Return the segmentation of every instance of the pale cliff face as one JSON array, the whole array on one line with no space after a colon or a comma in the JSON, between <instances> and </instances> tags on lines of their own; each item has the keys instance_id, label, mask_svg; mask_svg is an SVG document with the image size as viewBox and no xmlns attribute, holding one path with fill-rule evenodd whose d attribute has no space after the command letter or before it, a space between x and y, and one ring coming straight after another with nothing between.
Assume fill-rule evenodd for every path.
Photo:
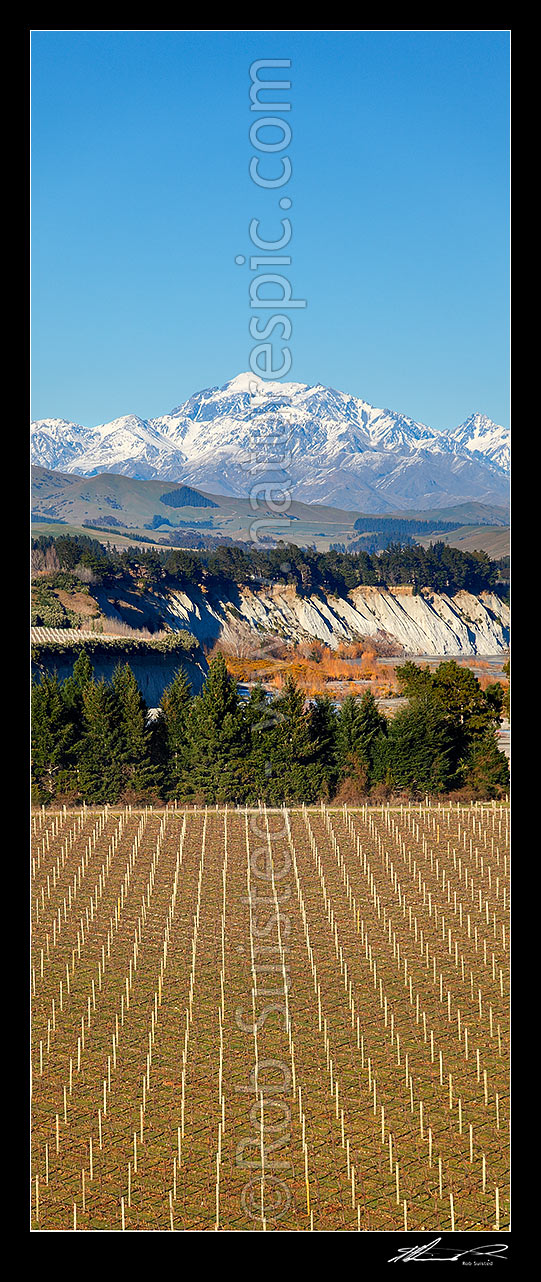
<instances>
[{"instance_id":1,"label":"pale cliff face","mask_svg":"<svg viewBox=\"0 0 541 1282\"><path fill-rule=\"evenodd\" d=\"M248 626L260 636L274 634L291 641L309 638L321 640L334 649L341 643L383 633L403 647L405 653L429 655L494 655L507 650L509 643L509 608L492 593L482 593L478 598L463 591L452 597L427 591L414 595L410 589L383 589L359 587L343 598L318 593L301 598L291 586L257 590L239 589L233 594L212 601L200 594L170 593L166 612L167 622L174 628L188 628L200 641L208 642L234 634L236 628Z\"/></svg>"}]
</instances>

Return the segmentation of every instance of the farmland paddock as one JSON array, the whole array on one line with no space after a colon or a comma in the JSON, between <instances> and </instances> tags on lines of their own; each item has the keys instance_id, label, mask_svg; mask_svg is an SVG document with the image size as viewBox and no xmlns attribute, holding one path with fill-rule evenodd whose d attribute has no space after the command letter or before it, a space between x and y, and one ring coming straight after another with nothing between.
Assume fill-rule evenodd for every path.
<instances>
[{"instance_id":1,"label":"farmland paddock","mask_svg":"<svg viewBox=\"0 0 541 1282\"><path fill-rule=\"evenodd\" d=\"M37 810L32 813L31 892L32 1092L31 1225L33 1230L374 1231L509 1230L509 809L504 803L432 804L269 808L125 807Z\"/></svg>"}]
</instances>

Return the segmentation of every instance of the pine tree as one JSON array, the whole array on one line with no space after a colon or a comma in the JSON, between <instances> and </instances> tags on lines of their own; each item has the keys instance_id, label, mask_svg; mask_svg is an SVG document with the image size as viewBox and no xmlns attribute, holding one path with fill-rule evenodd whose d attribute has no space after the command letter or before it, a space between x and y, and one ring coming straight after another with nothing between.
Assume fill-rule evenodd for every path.
<instances>
[{"instance_id":1,"label":"pine tree","mask_svg":"<svg viewBox=\"0 0 541 1282\"><path fill-rule=\"evenodd\" d=\"M352 695L348 695L343 701L340 708L337 729L337 749L341 773L346 773L348 762L357 751L358 741L359 703Z\"/></svg>"},{"instance_id":2,"label":"pine tree","mask_svg":"<svg viewBox=\"0 0 541 1282\"><path fill-rule=\"evenodd\" d=\"M413 792L441 793L449 790L454 781L452 766L453 745L452 736L437 707L429 700L415 699L413 703L397 712L390 724L388 736L379 740L374 762L374 778L388 786Z\"/></svg>"},{"instance_id":3,"label":"pine tree","mask_svg":"<svg viewBox=\"0 0 541 1282\"><path fill-rule=\"evenodd\" d=\"M193 698L187 723L191 795L204 797L209 803L242 802L247 785L249 744L246 725L241 708L235 679L229 675L223 656L219 654L211 662L201 695Z\"/></svg>"},{"instance_id":4,"label":"pine tree","mask_svg":"<svg viewBox=\"0 0 541 1282\"><path fill-rule=\"evenodd\" d=\"M33 685L31 703L31 745L33 794L36 801L44 802L50 800L66 786L70 784L69 770L71 763L71 754L75 739L73 722L63 697L62 688L55 671L52 676L44 673Z\"/></svg>"},{"instance_id":5,"label":"pine tree","mask_svg":"<svg viewBox=\"0 0 541 1282\"><path fill-rule=\"evenodd\" d=\"M123 781L123 789L138 795L139 799L147 799L157 791L158 773L151 759L151 731L147 727L147 708L130 665L126 661L124 665L118 664L113 674L112 689L116 697L117 725L119 733L119 759L122 767Z\"/></svg>"},{"instance_id":6,"label":"pine tree","mask_svg":"<svg viewBox=\"0 0 541 1282\"><path fill-rule=\"evenodd\" d=\"M316 695L309 716L310 734L316 754L316 765L319 778L317 788L318 796L323 796L328 799L333 797L338 783L340 770L337 739L339 718L333 702L328 695Z\"/></svg>"},{"instance_id":7,"label":"pine tree","mask_svg":"<svg viewBox=\"0 0 541 1282\"><path fill-rule=\"evenodd\" d=\"M337 732L337 746L340 774L341 778L354 776L359 786L364 782L364 786L368 786L373 776L375 757L379 741L387 736L387 719L379 710L372 692L365 692L359 702L352 696L347 696L340 709Z\"/></svg>"},{"instance_id":8,"label":"pine tree","mask_svg":"<svg viewBox=\"0 0 541 1282\"><path fill-rule=\"evenodd\" d=\"M360 700L358 716L358 737L357 750L367 760L370 770L373 764L376 742L380 736L386 737L388 726L387 719L378 707L374 696L371 691L366 691Z\"/></svg>"},{"instance_id":9,"label":"pine tree","mask_svg":"<svg viewBox=\"0 0 541 1282\"><path fill-rule=\"evenodd\" d=\"M79 652L75 661L71 679L76 687L82 692L85 687L93 681L94 677L93 667L91 661L87 652L82 648Z\"/></svg>"},{"instance_id":10,"label":"pine tree","mask_svg":"<svg viewBox=\"0 0 541 1282\"><path fill-rule=\"evenodd\" d=\"M460 666L453 660L439 664L433 676L434 693L439 700L440 711L451 732L454 744L454 762L457 772L465 768L471 752L476 742L484 737L485 733L499 721L500 712L492 700L486 697L477 679L470 669Z\"/></svg>"},{"instance_id":11,"label":"pine tree","mask_svg":"<svg viewBox=\"0 0 541 1282\"><path fill-rule=\"evenodd\" d=\"M475 748L496 725L501 715L501 703L498 690L493 686L487 696L470 669L460 666L454 659L440 663L433 673L410 662L397 669L397 676L413 708L430 709L431 720L440 722L447 730L449 741L449 773L455 787L465 782L468 766Z\"/></svg>"},{"instance_id":12,"label":"pine tree","mask_svg":"<svg viewBox=\"0 0 541 1282\"><path fill-rule=\"evenodd\" d=\"M171 683L163 693L160 703L161 715L156 727L155 741L157 749L157 754L163 765L164 788L167 798L181 800L189 795L190 749L188 734L188 722L192 699L190 683L183 669L179 668L175 674Z\"/></svg>"},{"instance_id":13,"label":"pine tree","mask_svg":"<svg viewBox=\"0 0 541 1282\"><path fill-rule=\"evenodd\" d=\"M473 747L464 771L464 781L466 786L474 789L479 797L485 799L499 798L506 794L510 781L508 761L499 748L496 731L490 728L485 734Z\"/></svg>"},{"instance_id":14,"label":"pine tree","mask_svg":"<svg viewBox=\"0 0 541 1282\"><path fill-rule=\"evenodd\" d=\"M119 725L119 712L118 701L114 691L102 680L85 685L83 693L83 732L79 750L79 777L81 792L84 798L92 803L112 803L118 800L123 787L122 743Z\"/></svg>"},{"instance_id":15,"label":"pine tree","mask_svg":"<svg viewBox=\"0 0 541 1282\"><path fill-rule=\"evenodd\" d=\"M272 749L272 732L276 723L263 685L259 681L251 691L244 710L245 722L249 738L246 798L247 804L256 804L259 800L268 801L269 780L272 773L271 759Z\"/></svg>"},{"instance_id":16,"label":"pine tree","mask_svg":"<svg viewBox=\"0 0 541 1282\"><path fill-rule=\"evenodd\" d=\"M310 730L310 719L304 707L304 697L293 679L288 675L281 693L272 703L270 711L276 722L270 734L270 761L272 773L269 777L268 795L273 804L294 801L310 802L317 799L321 785L321 772L318 767L318 756L319 744L315 742Z\"/></svg>"},{"instance_id":17,"label":"pine tree","mask_svg":"<svg viewBox=\"0 0 541 1282\"><path fill-rule=\"evenodd\" d=\"M72 750L72 757L76 763L78 752L78 747L83 731L83 690L94 681L93 667L87 652L81 648L74 663L72 674L61 683L62 695L68 715L73 724L73 730L74 742ZM74 769L75 777L77 774L76 765Z\"/></svg>"}]
</instances>

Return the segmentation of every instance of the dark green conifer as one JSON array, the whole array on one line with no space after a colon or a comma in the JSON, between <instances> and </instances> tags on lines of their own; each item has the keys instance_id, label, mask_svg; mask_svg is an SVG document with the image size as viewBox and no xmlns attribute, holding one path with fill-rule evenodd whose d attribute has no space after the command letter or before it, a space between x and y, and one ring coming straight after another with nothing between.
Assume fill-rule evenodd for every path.
<instances>
[{"instance_id":1,"label":"dark green conifer","mask_svg":"<svg viewBox=\"0 0 541 1282\"><path fill-rule=\"evenodd\" d=\"M31 771L33 794L36 801L43 803L52 799L64 787L69 785L69 773L74 743L74 730L72 721L64 700L57 673L43 674L40 680L33 683L31 702Z\"/></svg>"},{"instance_id":2,"label":"dark green conifer","mask_svg":"<svg viewBox=\"0 0 541 1282\"><path fill-rule=\"evenodd\" d=\"M398 711L390 723L388 735L378 739L374 760L374 780L400 790L404 789L414 794L424 793L441 793L449 790L454 784L452 765L453 745L451 732L432 702L418 700Z\"/></svg>"},{"instance_id":3,"label":"dark green conifer","mask_svg":"<svg viewBox=\"0 0 541 1282\"><path fill-rule=\"evenodd\" d=\"M220 653L210 663L207 677L201 694L193 699L187 723L189 755L190 784L193 795L204 797L208 803L242 802L245 794L248 758L248 737L235 679L229 675L224 658Z\"/></svg>"},{"instance_id":4,"label":"dark green conifer","mask_svg":"<svg viewBox=\"0 0 541 1282\"><path fill-rule=\"evenodd\" d=\"M69 716L73 724L74 744L73 754L76 761L78 752L78 746L82 733L83 695L83 691L94 679L93 667L87 652L82 648L76 658L71 675L62 682L62 696Z\"/></svg>"},{"instance_id":5,"label":"dark green conifer","mask_svg":"<svg viewBox=\"0 0 541 1282\"><path fill-rule=\"evenodd\" d=\"M333 797L337 787L340 773L337 738L339 717L332 699L327 695L317 695L310 710L309 719L309 726L315 754L318 776L318 796L328 799Z\"/></svg>"},{"instance_id":6,"label":"dark green conifer","mask_svg":"<svg viewBox=\"0 0 541 1282\"><path fill-rule=\"evenodd\" d=\"M122 744L119 722L119 709L116 693L102 680L84 686L83 695L82 737L79 754L79 780L81 792L84 798L91 803L103 804L117 801L122 791L124 780L123 766L121 758Z\"/></svg>"},{"instance_id":7,"label":"dark green conifer","mask_svg":"<svg viewBox=\"0 0 541 1282\"><path fill-rule=\"evenodd\" d=\"M474 745L464 771L464 782L467 787L472 787L480 798L501 798L508 790L510 779L508 762L498 745L497 732L493 729L489 729Z\"/></svg>"},{"instance_id":8,"label":"dark green conifer","mask_svg":"<svg viewBox=\"0 0 541 1282\"><path fill-rule=\"evenodd\" d=\"M272 774L271 756L272 756L273 733L276 723L264 686L258 682L251 691L244 710L245 720L248 736L248 747L246 801L250 804L268 800L269 781Z\"/></svg>"},{"instance_id":9,"label":"dark green conifer","mask_svg":"<svg viewBox=\"0 0 541 1282\"><path fill-rule=\"evenodd\" d=\"M156 725L155 738L158 758L162 761L165 793L168 799L182 800L190 795L190 744L188 734L188 722L192 698L190 683L183 669L179 668L175 674L171 683L164 692L160 701L161 715Z\"/></svg>"},{"instance_id":10,"label":"dark green conifer","mask_svg":"<svg viewBox=\"0 0 541 1282\"><path fill-rule=\"evenodd\" d=\"M147 725L147 708L134 674L128 662L116 666L112 680L112 691L116 698L117 728L119 732L119 760L122 768L123 790L137 794L140 800L146 799L155 793L158 781L158 772L151 759L151 731Z\"/></svg>"},{"instance_id":11,"label":"dark green conifer","mask_svg":"<svg viewBox=\"0 0 541 1282\"><path fill-rule=\"evenodd\" d=\"M288 676L280 694L273 702L270 710L275 719L275 724L271 734L270 762L272 770L269 780L268 794L274 804L292 801L310 802L317 799L321 780L317 759L319 745L314 741L310 728L310 718L304 707L304 697L292 677Z\"/></svg>"},{"instance_id":12,"label":"dark green conifer","mask_svg":"<svg viewBox=\"0 0 541 1282\"><path fill-rule=\"evenodd\" d=\"M353 696L348 696L341 705L337 731L337 745L340 774L342 778L351 774L368 785L373 775L374 761L379 740L387 735L387 719L379 710L373 694L367 691L358 702Z\"/></svg>"}]
</instances>

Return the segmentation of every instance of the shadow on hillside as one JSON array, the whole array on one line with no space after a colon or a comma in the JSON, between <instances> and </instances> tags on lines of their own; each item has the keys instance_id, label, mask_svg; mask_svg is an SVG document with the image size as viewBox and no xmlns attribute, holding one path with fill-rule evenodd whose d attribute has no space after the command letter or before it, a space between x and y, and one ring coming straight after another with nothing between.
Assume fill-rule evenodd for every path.
<instances>
[{"instance_id":1,"label":"shadow on hillside","mask_svg":"<svg viewBox=\"0 0 541 1282\"><path fill-rule=\"evenodd\" d=\"M92 593L105 617L112 620L120 621L135 629L146 628L150 633L162 630L164 623L163 598L151 593L144 594L138 593L122 586L116 586L110 589L101 587L93 588Z\"/></svg>"}]
</instances>

